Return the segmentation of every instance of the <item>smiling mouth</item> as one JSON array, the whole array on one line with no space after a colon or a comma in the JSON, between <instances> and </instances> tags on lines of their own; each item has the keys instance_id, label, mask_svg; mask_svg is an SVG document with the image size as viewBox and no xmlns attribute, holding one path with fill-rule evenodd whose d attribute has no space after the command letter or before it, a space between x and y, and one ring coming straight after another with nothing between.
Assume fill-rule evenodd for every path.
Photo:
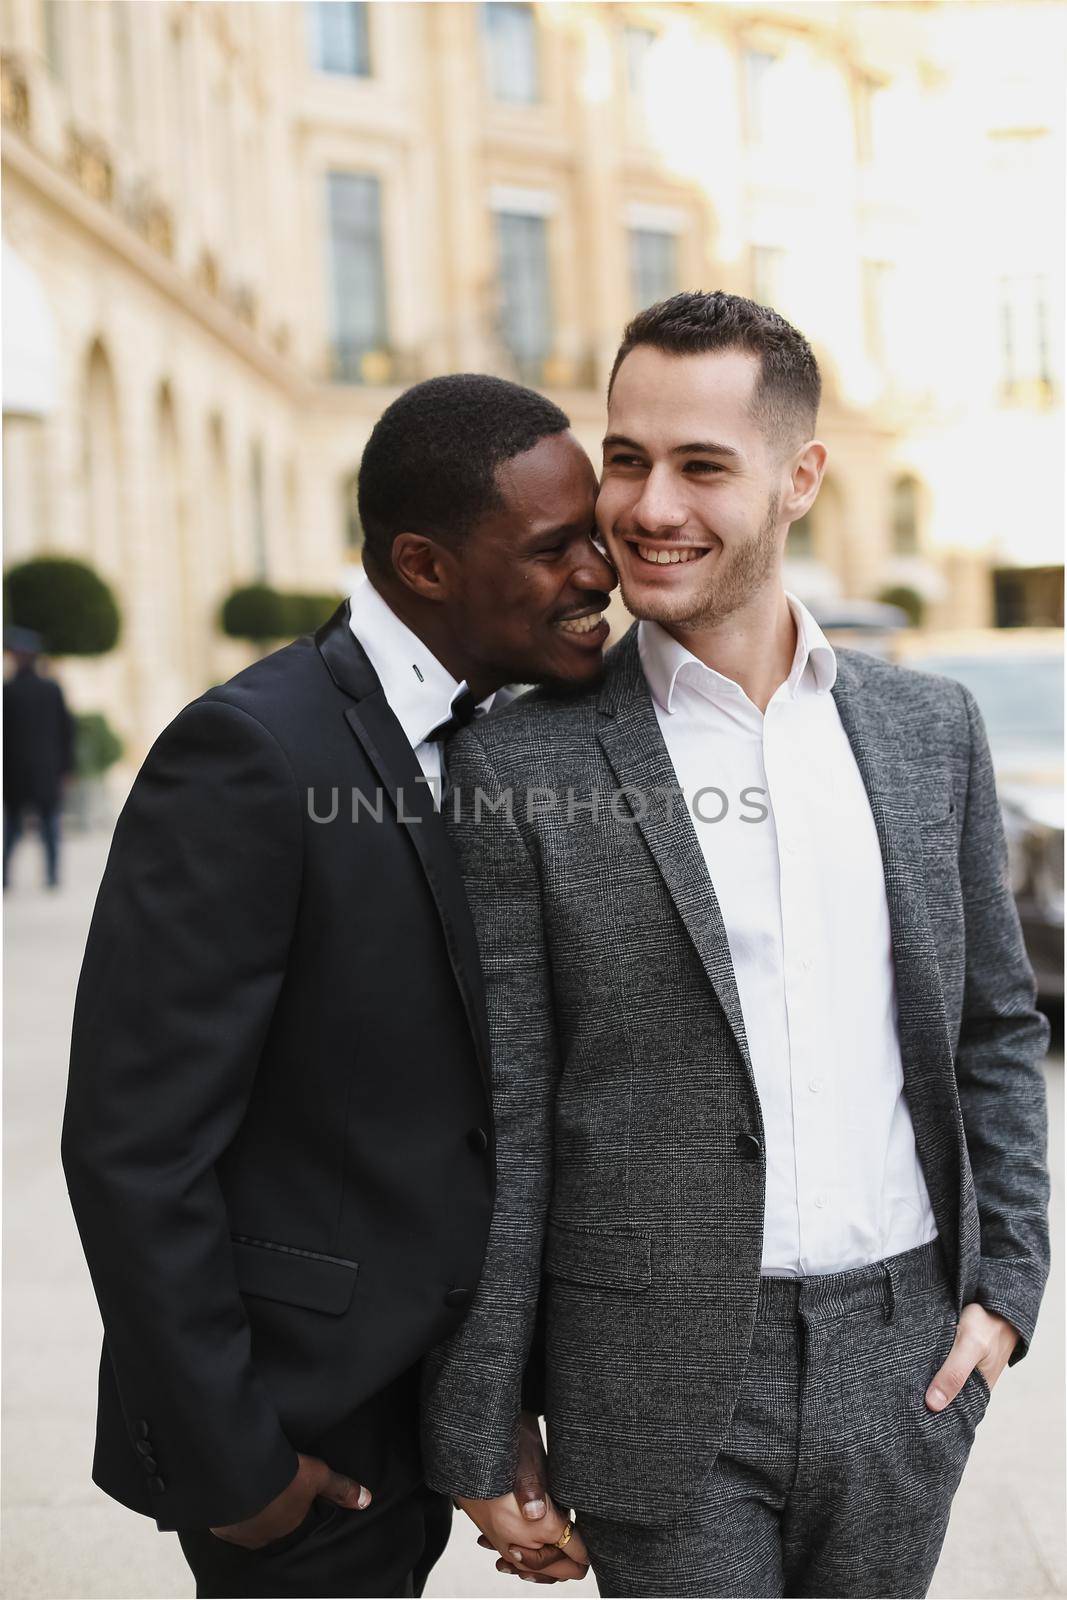
<instances>
[{"instance_id":1,"label":"smiling mouth","mask_svg":"<svg viewBox=\"0 0 1067 1600\"><path fill-rule=\"evenodd\" d=\"M574 636L580 636L593 632L604 621L603 612L598 610L577 616L559 620L556 625L560 630Z\"/></svg>"},{"instance_id":2,"label":"smiling mouth","mask_svg":"<svg viewBox=\"0 0 1067 1600\"><path fill-rule=\"evenodd\" d=\"M709 553L709 547L699 547L691 545L677 546L658 546L642 543L635 540L626 540L629 547L635 550L641 559L647 563L656 565L683 564L701 559Z\"/></svg>"}]
</instances>

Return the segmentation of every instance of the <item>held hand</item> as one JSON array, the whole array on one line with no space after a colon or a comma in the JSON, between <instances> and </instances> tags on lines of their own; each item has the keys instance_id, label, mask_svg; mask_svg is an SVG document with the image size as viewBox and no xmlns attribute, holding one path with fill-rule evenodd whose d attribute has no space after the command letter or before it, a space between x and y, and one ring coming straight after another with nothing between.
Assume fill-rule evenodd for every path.
<instances>
[{"instance_id":1,"label":"held hand","mask_svg":"<svg viewBox=\"0 0 1067 1600\"><path fill-rule=\"evenodd\" d=\"M521 1415L514 1493L524 1517L535 1524L530 1536L537 1538L536 1524L543 1520L550 1499L547 1486L547 1459L537 1415L524 1411ZM589 1561L581 1543L572 1535L563 1554L552 1544L539 1548L527 1545L509 1547L509 1558L497 1561L497 1570L510 1575L531 1576L535 1573L543 1574L537 1581L551 1582L584 1577ZM477 1542L484 1547L493 1548L483 1535Z\"/></svg>"},{"instance_id":2,"label":"held hand","mask_svg":"<svg viewBox=\"0 0 1067 1600\"><path fill-rule=\"evenodd\" d=\"M934 1411L941 1411L954 1400L973 1370L977 1367L992 1390L1008 1362L1018 1340L1017 1330L1004 1318L988 1311L975 1301L964 1307L960 1316L952 1349L928 1388L925 1398L927 1407Z\"/></svg>"},{"instance_id":3,"label":"held hand","mask_svg":"<svg viewBox=\"0 0 1067 1600\"><path fill-rule=\"evenodd\" d=\"M322 1498L348 1510L363 1510L372 1502L370 1491L353 1480L332 1470L323 1460L299 1454L297 1472L287 1487L256 1515L235 1524L210 1529L217 1538L250 1550L258 1549L291 1533L305 1520L315 1499Z\"/></svg>"},{"instance_id":4,"label":"held hand","mask_svg":"<svg viewBox=\"0 0 1067 1600\"><path fill-rule=\"evenodd\" d=\"M534 1519L524 1515L515 1494L511 1493L491 1500L458 1500L457 1504L478 1527L482 1536L478 1541L483 1547L496 1550L501 1559L497 1564L498 1570L512 1572L536 1582L554 1582L561 1578L583 1576L588 1559L584 1546L576 1534L571 1535L566 1554L555 1547L556 1541L565 1535L570 1522L547 1497L543 1516ZM536 1557L536 1576L532 1564L527 1571L526 1554Z\"/></svg>"}]
</instances>

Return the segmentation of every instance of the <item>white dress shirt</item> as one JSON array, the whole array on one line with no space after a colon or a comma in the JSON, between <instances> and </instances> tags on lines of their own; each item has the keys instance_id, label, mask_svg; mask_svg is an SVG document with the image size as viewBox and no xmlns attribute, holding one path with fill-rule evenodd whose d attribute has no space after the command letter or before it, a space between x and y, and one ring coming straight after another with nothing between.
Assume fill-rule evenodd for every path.
<instances>
[{"instance_id":1,"label":"white dress shirt","mask_svg":"<svg viewBox=\"0 0 1067 1600\"><path fill-rule=\"evenodd\" d=\"M450 717L455 700L468 691L466 681L458 682L414 632L394 612L363 573L353 589L350 606L350 628L367 655L381 683L385 697L413 749L439 807L444 776L442 742L426 736ZM502 689L480 701L474 715L480 715L512 698L511 690Z\"/></svg>"},{"instance_id":2,"label":"white dress shirt","mask_svg":"<svg viewBox=\"0 0 1067 1600\"><path fill-rule=\"evenodd\" d=\"M656 623L641 622L638 649L666 746L688 804L726 929L765 1128L767 1179L762 1271L776 1276L823 1274L851 1269L922 1244L937 1233L904 1096L888 910L879 844L865 789L831 692L836 675L836 655L805 606L789 595L798 636L792 668L762 714L737 683L705 665Z\"/></svg>"}]
</instances>

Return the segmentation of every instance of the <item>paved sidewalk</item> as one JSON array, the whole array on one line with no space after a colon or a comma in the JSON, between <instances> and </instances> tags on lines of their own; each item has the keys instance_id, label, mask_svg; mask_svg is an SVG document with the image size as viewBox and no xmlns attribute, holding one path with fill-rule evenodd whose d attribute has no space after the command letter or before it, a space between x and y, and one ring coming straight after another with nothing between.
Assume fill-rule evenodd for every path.
<instances>
[{"instance_id":1,"label":"paved sidewalk","mask_svg":"<svg viewBox=\"0 0 1067 1600\"><path fill-rule=\"evenodd\" d=\"M51 896L36 888L40 866L31 840L16 861L16 887L6 898L4 1134L3 1513L2 1593L12 1600L144 1600L191 1595L192 1584L173 1539L109 1501L89 1481L99 1323L59 1169L58 1144L74 988L94 892L106 855L107 839L96 836L68 841L65 888ZM932 1593L940 1597L1034 1597L1067 1594L1064 1503L1063 1063L1059 1057L1048 1068L1055 1180L1053 1220L1056 1262L1036 1346L1026 1361L1006 1375L979 1433ZM518 1580L500 1578L466 1522L459 1518L449 1550L430 1580L429 1596L457 1599L514 1593ZM567 1594L596 1593L590 1579Z\"/></svg>"}]
</instances>

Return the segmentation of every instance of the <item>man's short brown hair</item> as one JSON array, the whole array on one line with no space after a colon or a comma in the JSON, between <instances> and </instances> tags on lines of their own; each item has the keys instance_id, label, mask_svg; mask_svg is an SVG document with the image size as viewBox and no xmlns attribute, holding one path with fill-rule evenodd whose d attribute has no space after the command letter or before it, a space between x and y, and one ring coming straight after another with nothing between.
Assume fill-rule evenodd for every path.
<instances>
[{"instance_id":1,"label":"man's short brown hair","mask_svg":"<svg viewBox=\"0 0 1067 1600\"><path fill-rule=\"evenodd\" d=\"M682 356L729 350L742 350L759 357L760 373L753 395L753 413L770 438L791 446L814 435L821 392L821 377L816 359L805 337L774 310L725 291L679 293L642 311L628 324L613 366L608 388L609 400L621 363L636 348L645 344L670 355Z\"/></svg>"}]
</instances>

